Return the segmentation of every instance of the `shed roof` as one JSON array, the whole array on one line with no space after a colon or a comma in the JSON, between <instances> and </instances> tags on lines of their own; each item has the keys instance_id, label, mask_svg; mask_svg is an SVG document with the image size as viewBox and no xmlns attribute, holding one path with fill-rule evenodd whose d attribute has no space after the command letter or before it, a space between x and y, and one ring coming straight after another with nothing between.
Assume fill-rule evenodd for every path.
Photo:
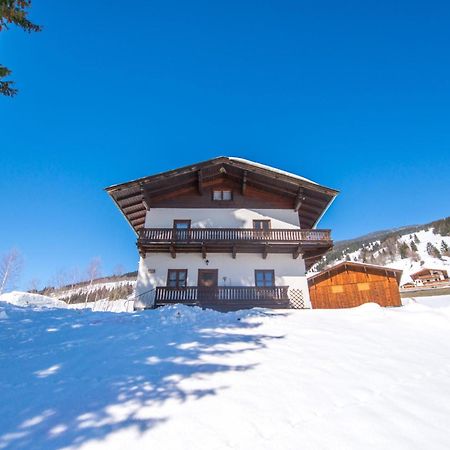
<instances>
[{"instance_id":1,"label":"shed roof","mask_svg":"<svg viewBox=\"0 0 450 450\"><path fill-rule=\"evenodd\" d=\"M359 262L351 261L345 261L338 263L333 266L323 270L322 271L308 277L308 284L314 284L318 279L322 277L326 278L330 277L333 273L337 273L343 270L362 269L382 272L385 273L392 273L396 276L397 282L400 282L401 276L403 271L399 269L388 268L388 267L377 265Z\"/></svg>"}]
</instances>

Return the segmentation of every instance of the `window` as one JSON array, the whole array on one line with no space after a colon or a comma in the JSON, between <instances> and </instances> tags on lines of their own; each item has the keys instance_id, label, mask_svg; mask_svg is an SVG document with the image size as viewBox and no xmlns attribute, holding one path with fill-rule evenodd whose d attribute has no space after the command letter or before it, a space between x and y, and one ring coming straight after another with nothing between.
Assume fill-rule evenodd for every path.
<instances>
[{"instance_id":1,"label":"window","mask_svg":"<svg viewBox=\"0 0 450 450\"><path fill-rule=\"evenodd\" d=\"M181 288L182 288L186 287L187 279L187 269L169 269L168 271L167 284L168 287Z\"/></svg>"},{"instance_id":2,"label":"window","mask_svg":"<svg viewBox=\"0 0 450 450\"><path fill-rule=\"evenodd\" d=\"M232 191L230 190L214 190L213 193L213 200L216 201L231 201L232 199Z\"/></svg>"},{"instance_id":3,"label":"window","mask_svg":"<svg viewBox=\"0 0 450 450\"><path fill-rule=\"evenodd\" d=\"M174 231L173 236L174 234L174 239L180 241L185 241L189 239L189 232L191 225L191 221L189 220L174 220L173 225Z\"/></svg>"},{"instance_id":4,"label":"window","mask_svg":"<svg viewBox=\"0 0 450 450\"><path fill-rule=\"evenodd\" d=\"M271 287L275 286L274 277L274 271L272 270L255 270L255 285L258 287Z\"/></svg>"},{"instance_id":5,"label":"window","mask_svg":"<svg viewBox=\"0 0 450 450\"><path fill-rule=\"evenodd\" d=\"M173 228L180 230L189 229L191 226L191 221L189 220L174 220L173 223Z\"/></svg>"},{"instance_id":6,"label":"window","mask_svg":"<svg viewBox=\"0 0 450 450\"><path fill-rule=\"evenodd\" d=\"M253 220L253 228L257 230L269 230L271 227L271 221L269 220Z\"/></svg>"}]
</instances>

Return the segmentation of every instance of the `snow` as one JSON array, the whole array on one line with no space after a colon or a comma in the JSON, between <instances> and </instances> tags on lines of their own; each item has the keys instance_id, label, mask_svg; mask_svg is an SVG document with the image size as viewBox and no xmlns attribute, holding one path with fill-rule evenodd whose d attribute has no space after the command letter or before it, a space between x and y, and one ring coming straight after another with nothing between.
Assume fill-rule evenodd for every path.
<instances>
[{"instance_id":1,"label":"snow","mask_svg":"<svg viewBox=\"0 0 450 450\"><path fill-rule=\"evenodd\" d=\"M243 158L237 157L224 157L233 161L240 162L246 164L252 165L256 167L271 171L272 172L287 176L316 185L318 185L318 183L306 178L290 172L270 166L252 161Z\"/></svg>"},{"instance_id":2,"label":"snow","mask_svg":"<svg viewBox=\"0 0 450 450\"><path fill-rule=\"evenodd\" d=\"M125 299L110 301L106 299L100 300L94 302L71 304L61 301L55 298L42 295L18 291L11 292L0 295L0 302L5 302L15 306L39 308L52 308L75 309L82 309L87 308L97 312L101 311L118 312L133 312L133 302L129 299Z\"/></svg>"},{"instance_id":3,"label":"snow","mask_svg":"<svg viewBox=\"0 0 450 450\"><path fill-rule=\"evenodd\" d=\"M416 231L413 233L406 233L398 237L397 243L406 242L409 246L415 234L420 242L416 243L417 249L418 261L414 261L411 257L401 259L400 255L396 255L395 259L385 264L387 268L398 269L403 271L400 283L401 287L404 283L413 282L410 275L424 268L437 269L442 269L447 270L450 276L450 256L442 256L440 260L428 254L427 249L427 243L430 243L440 250L442 240L450 247L450 236L443 236L438 233L435 233L433 228ZM359 260L361 249L358 249L347 254L353 263ZM375 244L380 244L380 240L376 240L364 246L371 250ZM345 260L345 256L333 261L333 265ZM374 256L378 256L378 251L374 251ZM314 275L313 271L311 274Z\"/></svg>"},{"instance_id":4,"label":"snow","mask_svg":"<svg viewBox=\"0 0 450 450\"><path fill-rule=\"evenodd\" d=\"M428 306L433 308L450 307L450 295L436 295L432 296L428 296L412 297L402 299L402 304L407 305L412 303L416 303Z\"/></svg>"},{"instance_id":5,"label":"snow","mask_svg":"<svg viewBox=\"0 0 450 450\"><path fill-rule=\"evenodd\" d=\"M176 306L130 314L56 308L19 307L6 302L0 303L0 395L0 448L29 449L145 449L152 448L194 450L212 449L346 449L444 450L449 448L450 386L450 306L430 307L418 298L401 308L382 308L374 304L343 310L274 311L258 309L224 314L192 307Z\"/></svg>"}]
</instances>

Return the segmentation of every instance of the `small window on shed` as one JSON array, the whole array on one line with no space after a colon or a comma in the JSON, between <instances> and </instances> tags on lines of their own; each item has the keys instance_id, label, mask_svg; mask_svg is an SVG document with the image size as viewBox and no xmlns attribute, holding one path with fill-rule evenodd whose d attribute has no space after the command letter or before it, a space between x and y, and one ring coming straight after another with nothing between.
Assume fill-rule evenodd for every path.
<instances>
[{"instance_id":1,"label":"small window on shed","mask_svg":"<svg viewBox=\"0 0 450 450\"><path fill-rule=\"evenodd\" d=\"M358 290L361 291L366 291L370 290L370 284L368 283L358 283L357 286L358 286Z\"/></svg>"},{"instance_id":2,"label":"small window on shed","mask_svg":"<svg viewBox=\"0 0 450 450\"><path fill-rule=\"evenodd\" d=\"M339 293L343 293L344 291L344 287L341 285L333 285L335 286L331 286L331 290L333 294Z\"/></svg>"}]
</instances>

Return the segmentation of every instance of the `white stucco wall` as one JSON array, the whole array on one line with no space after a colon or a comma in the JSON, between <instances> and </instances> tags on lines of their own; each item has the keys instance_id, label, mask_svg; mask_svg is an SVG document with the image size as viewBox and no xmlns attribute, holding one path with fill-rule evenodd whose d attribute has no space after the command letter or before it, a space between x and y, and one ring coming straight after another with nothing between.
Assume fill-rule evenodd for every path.
<instances>
[{"instance_id":1,"label":"white stucco wall","mask_svg":"<svg viewBox=\"0 0 450 450\"><path fill-rule=\"evenodd\" d=\"M191 226L201 228L211 227L230 228L253 228L253 219L267 220L271 220L271 228L299 228L299 215L292 209L259 209L209 208L151 208L146 215L145 227L162 228L172 228L174 220L191 220Z\"/></svg>"},{"instance_id":2,"label":"white stucco wall","mask_svg":"<svg viewBox=\"0 0 450 450\"><path fill-rule=\"evenodd\" d=\"M207 253L208 266L200 253L193 253L187 254L179 253L175 259L171 257L170 253L149 253L145 258L141 258L140 263L136 290L138 294L148 291L158 286L166 286L168 269L188 269L187 282L189 286L197 286L198 269L218 269L218 286L255 286L255 270L275 270L275 285L280 286L288 286L292 289L302 289L305 307L311 307L304 262L301 258L295 259L289 254L268 254L266 259L262 258L261 254L238 253L235 260L229 253ZM152 296L142 296L146 297L142 304L136 303L136 308L152 305L147 303L152 300Z\"/></svg>"}]
</instances>

